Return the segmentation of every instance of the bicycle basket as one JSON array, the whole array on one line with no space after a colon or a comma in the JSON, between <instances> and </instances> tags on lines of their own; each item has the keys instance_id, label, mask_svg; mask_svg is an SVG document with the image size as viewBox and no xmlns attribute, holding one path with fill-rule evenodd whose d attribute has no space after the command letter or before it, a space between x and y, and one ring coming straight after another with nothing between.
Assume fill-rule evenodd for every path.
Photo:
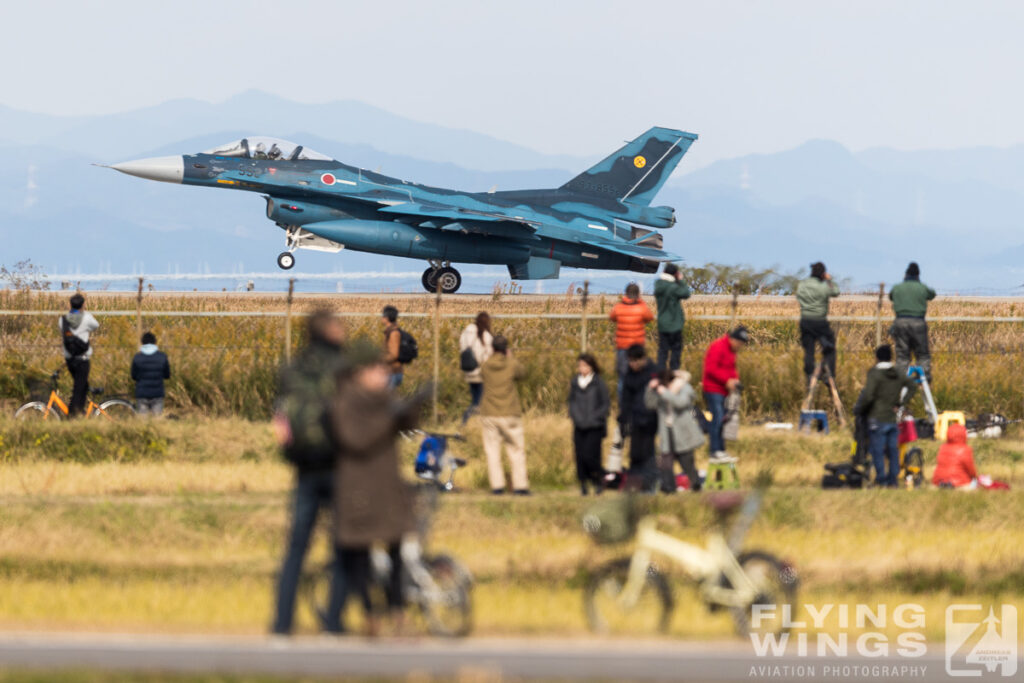
<instances>
[{"instance_id":1,"label":"bicycle basket","mask_svg":"<svg viewBox=\"0 0 1024 683\"><path fill-rule=\"evenodd\" d=\"M583 517L583 528L594 541L600 544L609 544L625 542L635 535L637 524L637 517L635 507L629 497L620 496L599 501L586 510Z\"/></svg>"}]
</instances>

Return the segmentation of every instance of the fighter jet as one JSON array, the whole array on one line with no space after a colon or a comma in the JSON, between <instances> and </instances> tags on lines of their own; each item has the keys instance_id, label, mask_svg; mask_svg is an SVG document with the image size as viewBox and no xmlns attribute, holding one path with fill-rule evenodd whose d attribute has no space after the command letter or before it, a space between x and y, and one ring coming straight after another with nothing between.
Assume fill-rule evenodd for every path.
<instances>
[{"instance_id":1,"label":"fighter jet","mask_svg":"<svg viewBox=\"0 0 1024 683\"><path fill-rule=\"evenodd\" d=\"M660 262L680 260L662 249L663 235L648 228L670 229L675 223L673 207L649 205L698 135L655 126L597 164L556 189L464 192L413 183L341 163L301 145L270 137L250 137L200 153L135 160L114 164L111 169L150 180L258 192L266 199L266 216L285 231L286 250L276 258L280 269L292 269L297 248L336 252L344 249L425 260L430 264L421 277L425 290L455 293L463 280L453 263L506 265L512 280L557 279L561 266L654 273Z\"/></svg>"}]
</instances>

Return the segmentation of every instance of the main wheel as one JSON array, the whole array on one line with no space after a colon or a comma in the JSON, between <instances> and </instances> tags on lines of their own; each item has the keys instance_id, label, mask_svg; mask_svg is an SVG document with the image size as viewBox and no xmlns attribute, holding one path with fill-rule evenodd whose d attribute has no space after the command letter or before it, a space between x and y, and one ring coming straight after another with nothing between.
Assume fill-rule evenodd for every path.
<instances>
[{"instance_id":1,"label":"main wheel","mask_svg":"<svg viewBox=\"0 0 1024 683\"><path fill-rule=\"evenodd\" d=\"M472 581L469 574L457 560L446 555L439 555L423 559L424 567L430 575L437 589L421 587L421 608L429 633L434 636L451 637L462 637L468 635L472 627L472 604L471 597Z\"/></svg>"},{"instance_id":2,"label":"main wheel","mask_svg":"<svg viewBox=\"0 0 1024 683\"><path fill-rule=\"evenodd\" d=\"M629 576L631 558L622 558L610 562L597 569L586 584L584 596L584 607L589 627L592 631L603 634L614 633L638 633L667 632L674 604L667 579L652 565L648 567L639 598L635 605L622 605L620 598Z\"/></svg>"},{"instance_id":3,"label":"main wheel","mask_svg":"<svg viewBox=\"0 0 1024 683\"><path fill-rule=\"evenodd\" d=\"M280 268L284 270L290 270L295 264L295 258L293 254L289 252L282 252L277 258L277 263Z\"/></svg>"},{"instance_id":4,"label":"main wheel","mask_svg":"<svg viewBox=\"0 0 1024 683\"><path fill-rule=\"evenodd\" d=\"M911 481L914 488L918 488L922 486L924 482L923 457L923 453L921 449L916 447L908 450L904 457L903 466L903 471L904 477L911 477Z\"/></svg>"},{"instance_id":5,"label":"main wheel","mask_svg":"<svg viewBox=\"0 0 1024 683\"><path fill-rule=\"evenodd\" d=\"M427 268L424 272L421 278L421 282L426 291L432 293L436 293L437 283L437 276L439 272L439 269L431 268Z\"/></svg>"},{"instance_id":6,"label":"main wheel","mask_svg":"<svg viewBox=\"0 0 1024 683\"><path fill-rule=\"evenodd\" d=\"M737 560L746 575L753 583L758 593L751 603L741 608L734 608L730 610L738 634L745 637L752 633L766 634L771 633L780 634L788 630L783 617L785 605L789 605L788 611L791 615L795 609L798 581L796 573L792 566L779 560L772 554L761 551L751 551L740 554ZM756 626L752 621L752 612L754 605L772 605L771 609L763 612L759 617ZM723 576L721 581L723 586L728 587L732 584Z\"/></svg>"},{"instance_id":7,"label":"main wheel","mask_svg":"<svg viewBox=\"0 0 1024 683\"><path fill-rule=\"evenodd\" d=\"M453 294L460 288L462 280L461 275L456 269L449 267L444 267L438 271L435 284L435 292L437 283L440 283L441 290L443 294Z\"/></svg>"},{"instance_id":8,"label":"main wheel","mask_svg":"<svg viewBox=\"0 0 1024 683\"><path fill-rule=\"evenodd\" d=\"M111 419L124 419L136 416L136 410L132 403L122 399L110 399L99 404L99 409L93 414L97 417L102 416Z\"/></svg>"},{"instance_id":9,"label":"main wheel","mask_svg":"<svg viewBox=\"0 0 1024 683\"><path fill-rule=\"evenodd\" d=\"M40 401L32 401L23 405L15 412L15 419L32 420L38 420L47 419L60 420L63 416L61 412L57 409L51 409L48 414L46 410L47 403Z\"/></svg>"}]
</instances>

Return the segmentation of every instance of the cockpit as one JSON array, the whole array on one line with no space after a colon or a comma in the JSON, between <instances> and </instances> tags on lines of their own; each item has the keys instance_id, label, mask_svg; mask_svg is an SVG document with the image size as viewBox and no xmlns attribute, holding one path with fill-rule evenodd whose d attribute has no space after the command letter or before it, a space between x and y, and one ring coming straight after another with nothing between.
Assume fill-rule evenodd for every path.
<instances>
[{"instance_id":1,"label":"cockpit","mask_svg":"<svg viewBox=\"0 0 1024 683\"><path fill-rule=\"evenodd\" d=\"M253 136L219 146L202 153L216 156L255 159L260 160L282 160L287 161L310 160L330 161L331 158L298 144L275 138L263 136Z\"/></svg>"}]
</instances>

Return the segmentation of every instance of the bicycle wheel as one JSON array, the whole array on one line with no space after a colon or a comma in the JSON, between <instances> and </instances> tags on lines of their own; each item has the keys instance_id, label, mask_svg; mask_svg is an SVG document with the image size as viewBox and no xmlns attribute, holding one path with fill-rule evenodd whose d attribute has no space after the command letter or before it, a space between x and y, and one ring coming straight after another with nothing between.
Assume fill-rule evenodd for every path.
<instances>
[{"instance_id":1,"label":"bicycle wheel","mask_svg":"<svg viewBox=\"0 0 1024 683\"><path fill-rule=\"evenodd\" d=\"M472 627L472 604L471 597L472 581L468 572L458 561L446 554L424 558L423 565L434 583L434 587L420 587L419 600L428 631L431 635L445 637L462 637L468 635Z\"/></svg>"},{"instance_id":2,"label":"bicycle wheel","mask_svg":"<svg viewBox=\"0 0 1024 683\"><path fill-rule=\"evenodd\" d=\"M584 608L590 630L599 633L639 633L664 632L668 630L672 611L674 606L670 588L665 577L652 564L647 568L646 575L639 597L635 604L625 605L619 600L628 578L632 558L620 558L604 565L595 571L585 587Z\"/></svg>"},{"instance_id":3,"label":"bicycle wheel","mask_svg":"<svg viewBox=\"0 0 1024 683\"><path fill-rule=\"evenodd\" d=\"M769 553L755 550L740 554L737 560L744 572L754 585L757 593L753 601L741 608L730 608L738 635L746 637L752 633L765 634L780 634L788 630L783 618L784 606L789 605L788 612L794 614L798 581L795 569ZM756 626L752 622L752 612L754 605L771 605L773 609L764 611L759 617ZM727 587L731 585L728 579L722 576L722 585Z\"/></svg>"},{"instance_id":4,"label":"bicycle wheel","mask_svg":"<svg viewBox=\"0 0 1024 683\"><path fill-rule=\"evenodd\" d=\"M104 417L117 420L134 417L136 413L133 404L123 399L110 399L99 404L99 408L94 413L94 417Z\"/></svg>"},{"instance_id":5,"label":"bicycle wheel","mask_svg":"<svg viewBox=\"0 0 1024 683\"><path fill-rule=\"evenodd\" d=\"M56 409L51 409L47 414L47 403L40 401L32 401L21 406L15 413L15 418L25 420L44 420L42 419L60 420L63 416L60 411Z\"/></svg>"},{"instance_id":6,"label":"bicycle wheel","mask_svg":"<svg viewBox=\"0 0 1024 683\"><path fill-rule=\"evenodd\" d=\"M922 486L924 482L923 457L923 453L921 449L916 447L909 450L905 455L903 463L903 470L904 480L907 476L911 477L912 484L914 488L918 488Z\"/></svg>"}]
</instances>

